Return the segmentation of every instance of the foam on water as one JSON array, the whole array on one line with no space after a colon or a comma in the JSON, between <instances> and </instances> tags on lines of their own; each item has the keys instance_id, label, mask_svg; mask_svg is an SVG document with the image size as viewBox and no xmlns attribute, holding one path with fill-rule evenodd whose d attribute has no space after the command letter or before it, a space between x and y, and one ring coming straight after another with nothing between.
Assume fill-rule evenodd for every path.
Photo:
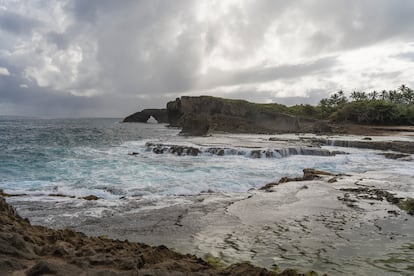
<instances>
[{"instance_id":1,"label":"foam on water","mask_svg":"<svg viewBox=\"0 0 414 276\"><path fill-rule=\"evenodd\" d=\"M237 152L248 152L259 149L279 148L289 144L285 141L271 142L267 135L216 135L212 137L188 138L177 136L177 130L154 124L119 124L114 120L91 120L68 121L30 120L14 122L0 122L3 128L0 132L0 143L4 149L0 155L0 187L11 193L23 193L39 197L58 193L80 197L93 194L112 202L122 197L161 198L168 196L197 194L203 191L244 192L252 188L256 188L285 176L300 176L303 168L310 167L341 173L376 171L404 174L414 176L414 162L405 162L386 159L373 150L345 149L350 155L320 156L292 155L286 154L286 158L249 158L248 154L241 155ZM145 145L149 142L204 147L214 147L221 146L227 148L224 156L204 153L197 156L179 156L172 154L155 154ZM324 147L328 150L345 150L342 148ZM17 134L22 133L22 138L14 140ZM128 155L135 152L139 154Z\"/></svg>"}]
</instances>

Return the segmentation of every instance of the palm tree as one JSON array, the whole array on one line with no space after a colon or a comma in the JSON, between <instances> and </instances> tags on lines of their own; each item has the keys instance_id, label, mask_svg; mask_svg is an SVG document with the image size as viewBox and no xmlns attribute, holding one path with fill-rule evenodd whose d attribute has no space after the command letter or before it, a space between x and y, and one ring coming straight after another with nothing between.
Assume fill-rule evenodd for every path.
<instances>
[{"instance_id":1,"label":"palm tree","mask_svg":"<svg viewBox=\"0 0 414 276\"><path fill-rule=\"evenodd\" d=\"M353 100L358 101L362 101L367 100L367 96L365 92L352 91L351 96L350 96Z\"/></svg>"},{"instance_id":2,"label":"palm tree","mask_svg":"<svg viewBox=\"0 0 414 276\"><path fill-rule=\"evenodd\" d=\"M369 93L368 97L369 96L371 100L376 100L378 95L378 92L374 90L375 91L373 91L370 93Z\"/></svg>"},{"instance_id":3,"label":"palm tree","mask_svg":"<svg viewBox=\"0 0 414 276\"><path fill-rule=\"evenodd\" d=\"M405 104L413 104L414 102L414 91L411 89L407 87L406 87L404 91L403 92L403 99Z\"/></svg>"},{"instance_id":4,"label":"palm tree","mask_svg":"<svg viewBox=\"0 0 414 276\"><path fill-rule=\"evenodd\" d=\"M404 92L407 88L408 87L404 84L403 84L397 89L401 92Z\"/></svg>"},{"instance_id":5,"label":"palm tree","mask_svg":"<svg viewBox=\"0 0 414 276\"><path fill-rule=\"evenodd\" d=\"M382 90L381 95L381 99L383 100L387 100L389 96L387 91L386 90Z\"/></svg>"}]
</instances>

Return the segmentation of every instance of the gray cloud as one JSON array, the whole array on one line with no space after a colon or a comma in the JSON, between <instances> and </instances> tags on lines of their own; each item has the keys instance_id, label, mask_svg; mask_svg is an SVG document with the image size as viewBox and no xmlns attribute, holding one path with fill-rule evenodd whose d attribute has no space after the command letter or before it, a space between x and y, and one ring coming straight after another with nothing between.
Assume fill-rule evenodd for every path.
<instances>
[{"instance_id":1,"label":"gray cloud","mask_svg":"<svg viewBox=\"0 0 414 276\"><path fill-rule=\"evenodd\" d=\"M344 57L347 53L368 47L380 47L385 43L405 43L413 49L414 33L414 1L408 0L353 0L289 1L279 0L239 1L231 5L225 1L187 1L142 0L138 1L84 0L62 1L43 0L34 2L8 2L0 15L0 66L7 67L13 76L1 76L0 104L5 102L23 106L31 112L95 114L123 116L140 108L163 106L166 101L179 95L201 93L212 90L215 95L261 101L279 101L285 103L314 102L352 81L351 87L380 85L391 86L396 82L407 83L408 72L414 72L414 66L407 65L406 74L400 74L384 62L362 69ZM388 56L413 63L412 50L394 48L392 53L384 52L384 58ZM296 96L283 97L279 95L291 95L293 89ZM28 82L28 89L19 86ZM382 66L381 71L373 66Z\"/></svg>"},{"instance_id":2,"label":"gray cloud","mask_svg":"<svg viewBox=\"0 0 414 276\"><path fill-rule=\"evenodd\" d=\"M0 12L0 28L8 32L19 35L25 34L24 35L30 34L30 32L34 29L39 27L42 26L42 22L38 20L33 18L29 18L16 13L10 12L6 12L2 11L4 12Z\"/></svg>"},{"instance_id":3,"label":"gray cloud","mask_svg":"<svg viewBox=\"0 0 414 276\"><path fill-rule=\"evenodd\" d=\"M414 62L414 52L406 52L399 54L395 57L398 58L408 60L412 62Z\"/></svg>"},{"instance_id":4,"label":"gray cloud","mask_svg":"<svg viewBox=\"0 0 414 276\"><path fill-rule=\"evenodd\" d=\"M336 57L329 57L327 58L322 58L312 62L301 64L287 65L265 68L263 66L241 70L229 71L217 71L212 74L212 76L208 76L207 83L197 88L206 89L213 88L219 86L228 86L240 84L259 83L272 81L282 79L289 79L301 77L305 75L314 74L330 68L336 64Z\"/></svg>"}]
</instances>

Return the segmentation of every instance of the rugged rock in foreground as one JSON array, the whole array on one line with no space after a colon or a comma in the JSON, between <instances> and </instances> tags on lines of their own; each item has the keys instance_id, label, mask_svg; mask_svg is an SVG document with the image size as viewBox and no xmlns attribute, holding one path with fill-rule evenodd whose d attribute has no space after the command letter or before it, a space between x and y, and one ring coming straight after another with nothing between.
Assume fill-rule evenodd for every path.
<instances>
[{"instance_id":1,"label":"rugged rock in foreground","mask_svg":"<svg viewBox=\"0 0 414 276\"><path fill-rule=\"evenodd\" d=\"M108 239L103 237L88 237L81 233L70 230L54 230L40 226L32 226L28 220L20 217L12 206L6 203L3 197L0 197L0 275L58 275L293 275L302 275L291 270L287 270L279 274L247 264L237 264L224 269L216 268L195 256L176 253L163 246L153 247L143 244Z\"/></svg>"}]
</instances>

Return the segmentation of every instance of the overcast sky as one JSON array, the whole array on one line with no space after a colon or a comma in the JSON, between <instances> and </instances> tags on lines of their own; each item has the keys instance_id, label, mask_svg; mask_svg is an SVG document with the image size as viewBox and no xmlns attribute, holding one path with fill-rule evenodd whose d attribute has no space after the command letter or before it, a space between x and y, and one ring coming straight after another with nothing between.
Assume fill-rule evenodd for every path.
<instances>
[{"instance_id":1,"label":"overcast sky","mask_svg":"<svg viewBox=\"0 0 414 276\"><path fill-rule=\"evenodd\" d=\"M140 109L165 106L166 102L182 95L209 95L244 99L257 102L276 102L288 104L305 103L315 104L322 98L338 90L377 90L397 88L402 83L414 88L414 0L262 0L241 1L223 0L173 0L124 0L120 1L112 0L0 0L0 115L93 116L125 116Z\"/></svg>"}]
</instances>

